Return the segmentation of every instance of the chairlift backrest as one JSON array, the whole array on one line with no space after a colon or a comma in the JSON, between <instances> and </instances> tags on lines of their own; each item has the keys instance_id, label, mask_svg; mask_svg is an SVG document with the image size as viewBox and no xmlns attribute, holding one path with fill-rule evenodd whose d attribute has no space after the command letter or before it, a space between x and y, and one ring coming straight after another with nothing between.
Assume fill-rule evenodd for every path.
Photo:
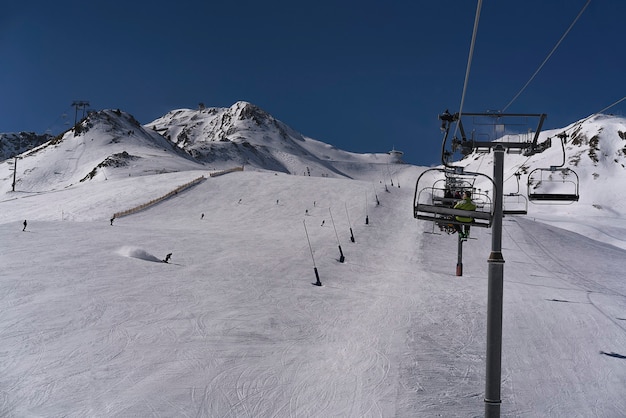
<instances>
[{"instance_id":1,"label":"chairlift backrest","mask_svg":"<svg viewBox=\"0 0 626 418\"><path fill-rule=\"evenodd\" d=\"M503 195L503 215L526 215L528 211L528 199L523 195L517 192L518 193L511 193Z\"/></svg>"},{"instance_id":2,"label":"chairlift backrest","mask_svg":"<svg viewBox=\"0 0 626 418\"><path fill-rule=\"evenodd\" d=\"M553 166L549 168L538 168L531 171L528 176L527 187L528 185L528 201L535 202L572 203L579 200L579 177L574 171L566 167L557 167Z\"/></svg>"}]
</instances>

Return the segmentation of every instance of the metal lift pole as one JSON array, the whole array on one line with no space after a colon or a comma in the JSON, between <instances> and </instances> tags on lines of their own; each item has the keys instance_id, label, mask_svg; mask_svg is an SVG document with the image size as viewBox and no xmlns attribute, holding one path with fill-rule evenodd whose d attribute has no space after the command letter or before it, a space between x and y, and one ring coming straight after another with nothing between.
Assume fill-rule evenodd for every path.
<instances>
[{"instance_id":1,"label":"metal lift pole","mask_svg":"<svg viewBox=\"0 0 626 418\"><path fill-rule=\"evenodd\" d=\"M13 166L14 172L13 177L12 188L13 193L15 190L16 181L17 163L17 159L18 161L17 155L14 159L14 168Z\"/></svg>"},{"instance_id":2,"label":"metal lift pole","mask_svg":"<svg viewBox=\"0 0 626 418\"><path fill-rule=\"evenodd\" d=\"M494 147L494 173L495 193L494 200L495 208L492 226L492 249L488 261L488 297L487 320L486 369L485 400L485 418L500 417L501 395L501 369L502 335L503 289L503 282L504 260L502 253L503 183L504 155L504 146L499 144Z\"/></svg>"}]
</instances>

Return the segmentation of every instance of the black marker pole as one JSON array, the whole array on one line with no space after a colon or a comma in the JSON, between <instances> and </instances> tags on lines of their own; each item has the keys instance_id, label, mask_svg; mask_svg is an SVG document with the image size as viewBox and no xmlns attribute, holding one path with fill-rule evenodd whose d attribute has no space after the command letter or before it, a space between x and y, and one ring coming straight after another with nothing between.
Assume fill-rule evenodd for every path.
<instances>
[{"instance_id":1,"label":"black marker pole","mask_svg":"<svg viewBox=\"0 0 626 418\"><path fill-rule=\"evenodd\" d=\"M319 278L319 276L317 268L315 264L314 254L313 253L312 248L308 234L307 228L306 227L305 220L303 220L303 223L310 251L313 263L315 276L316 276L316 282L312 284L318 286L322 286L322 284Z\"/></svg>"},{"instance_id":2,"label":"black marker pole","mask_svg":"<svg viewBox=\"0 0 626 418\"><path fill-rule=\"evenodd\" d=\"M339 262L343 263L345 260L344 254L343 254L341 246L339 240L333 217L332 214L331 210L329 207L329 211L331 219L336 236L339 250L340 254Z\"/></svg>"},{"instance_id":3,"label":"black marker pole","mask_svg":"<svg viewBox=\"0 0 626 418\"><path fill-rule=\"evenodd\" d=\"M347 218L348 220L351 237L351 242L355 243L355 240L353 232L351 225L349 214L346 203L344 203L344 204L346 211Z\"/></svg>"}]
</instances>

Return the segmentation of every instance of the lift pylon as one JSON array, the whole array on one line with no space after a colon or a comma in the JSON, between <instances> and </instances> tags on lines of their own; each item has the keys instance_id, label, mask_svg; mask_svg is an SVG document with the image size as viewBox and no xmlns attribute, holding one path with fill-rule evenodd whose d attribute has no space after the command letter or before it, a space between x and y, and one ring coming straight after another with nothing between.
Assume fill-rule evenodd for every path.
<instances>
[{"instance_id":1,"label":"lift pylon","mask_svg":"<svg viewBox=\"0 0 626 418\"><path fill-rule=\"evenodd\" d=\"M491 252L488 259L487 327L485 395L485 416L499 416L501 400L501 373L502 337L504 258L502 254L502 236L504 165L504 155L506 150L532 150L536 144L546 114L527 115L523 114L514 114L504 115L500 113L472 114L463 114L476 122L469 138L466 134L465 126L461 122L461 114L452 114L446 111L438 117L442 122L442 129L445 133L442 148L442 162L446 168L441 170L452 170L456 169L451 163L455 153L459 152L465 156L478 149L487 152L494 152L492 182L494 191L491 196L493 200L493 208L489 213L489 224L492 228L491 241ZM428 191L425 186L419 187L424 173L417 180L413 206L414 218L431 220L440 218L444 210L435 206L432 196L436 194L434 190ZM504 116L514 118L538 117L539 121L535 131L525 129L525 134L513 138L506 124L502 123ZM451 126L456 126L454 133L450 139L451 149L446 148ZM431 196L431 204L421 202L421 193ZM482 127L479 120L489 121ZM474 222L480 218L474 214Z\"/></svg>"}]
</instances>

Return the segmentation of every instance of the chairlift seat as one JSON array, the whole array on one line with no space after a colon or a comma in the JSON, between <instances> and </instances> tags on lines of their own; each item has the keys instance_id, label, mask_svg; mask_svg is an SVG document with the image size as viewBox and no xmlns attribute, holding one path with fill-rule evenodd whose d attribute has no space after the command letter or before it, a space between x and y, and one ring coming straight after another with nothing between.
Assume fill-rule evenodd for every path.
<instances>
[{"instance_id":1,"label":"chairlift seat","mask_svg":"<svg viewBox=\"0 0 626 418\"><path fill-rule=\"evenodd\" d=\"M528 200L534 202L540 202L571 203L579 201L579 178L577 173L568 167L564 167L565 161L565 148L563 138L561 138L561 142L563 153L563 161L560 166L553 165L548 168L537 168L531 171L528 175L527 183L528 189ZM553 173L561 173L562 178L558 179L552 179ZM544 177L544 173L549 173L550 176ZM558 193L550 193L550 191L558 191Z\"/></svg>"},{"instance_id":2,"label":"chairlift seat","mask_svg":"<svg viewBox=\"0 0 626 418\"><path fill-rule=\"evenodd\" d=\"M417 219L452 224L467 225L481 227L490 227L492 217L490 212L471 211L446 207L438 205L419 204L415 209L414 217ZM456 216L470 218L474 220L470 222L463 222L455 219ZM452 219L447 218L450 215Z\"/></svg>"},{"instance_id":3,"label":"chairlift seat","mask_svg":"<svg viewBox=\"0 0 626 418\"><path fill-rule=\"evenodd\" d=\"M437 205L419 204L416 209L416 213L421 212L456 216L463 217L491 220L491 213L488 212L474 211L459 209L449 208Z\"/></svg>"},{"instance_id":4,"label":"chairlift seat","mask_svg":"<svg viewBox=\"0 0 626 418\"><path fill-rule=\"evenodd\" d=\"M569 202L578 201L580 197L576 194L563 194L541 193L533 193L528 195L528 199L532 201L552 201Z\"/></svg>"},{"instance_id":5,"label":"chairlift seat","mask_svg":"<svg viewBox=\"0 0 626 418\"><path fill-rule=\"evenodd\" d=\"M489 228L491 225L490 221L486 220L479 220L475 219L471 222L462 222L455 219L451 219L440 217L433 215L427 215L419 214L414 218L421 220L430 221L439 224L452 224L472 226L478 227Z\"/></svg>"},{"instance_id":6,"label":"chairlift seat","mask_svg":"<svg viewBox=\"0 0 626 418\"><path fill-rule=\"evenodd\" d=\"M436 204L437 206L441 205L442 206L447 206L451 207L455 205L460 199L458 198L449 197L445 197L433 196L432 199Z\"/></svg>"},{"instance_id":7,"label":"chairlift seat","mask_svg":"<svg viewBox=\"0 0 626 418\"><path fill-rule=\"evenodd\" d=\"M527 215L528 211L528 199L524 196L518 193L520 192L516 192L514 193L510 193L503 195L503 215Z\"/></svg>"},{"instance_id":8,"label":"chairlift seat","mask_svg":"<svg viewBox=\"0 0 626 418\"><path fill-rule=\"evenodd\" d=\"M527 215L528 211L524 209L514 209L510 210L504 209L503 211L503 215Z\"/></svg>"}]
</instances>

